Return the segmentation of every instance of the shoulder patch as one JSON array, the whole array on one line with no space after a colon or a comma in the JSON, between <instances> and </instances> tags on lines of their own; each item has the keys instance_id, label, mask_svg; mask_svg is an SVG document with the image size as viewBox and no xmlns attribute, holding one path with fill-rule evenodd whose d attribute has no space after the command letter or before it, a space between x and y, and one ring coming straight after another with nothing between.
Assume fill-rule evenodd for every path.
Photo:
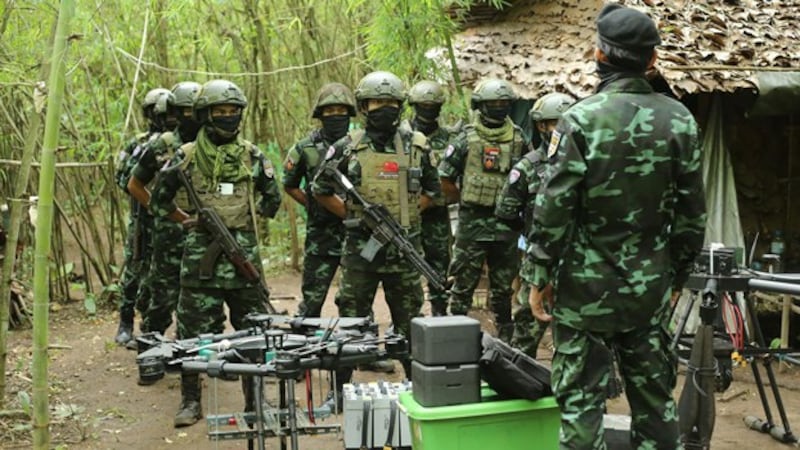
<instances>
[{"instance_id":1,"label":"shoulder patch","mask_svg":"<svg viewBox=\"0 0 800 450\"><path fill-rule=\"evenodd\" d=\"M557 150L562 136L560 132L555 129L552 133L550 141L547 152L547 157L550 158L554 156Z\"/></svg>"},{"instance_id":2,"label":"shoulder patch","mask_svg":"<svg viewBox=\"0 0 800 450\"><path fill-rule=\"evenodd\" d=\"M331 159L335 156L336 152L336 150L334 146L330 146L327 151L325 157L325 159L326 161Z\"/></svg>"},{"instance_id":3,"label":"shoulder patch","mask_svg":"<svg viewBox=\"0 0 800 450\"><path fill-rule=\"evenodd\" d=\"M446 149L445 152L445 157L450 157L453 153L455 149L455 147L451 144L449 144Z\"/></svg>"},{"instance_id":4,"label":"shoulder patch","mask_svg":"<svg viewBox=\"0 0 800 450\"><path fill-rule=\"evenodd\" d=\"M509 173L509 175L508 180L509 184L513 184L519 180L520 176L521 175L519 170L517 169L512 169Z\"/></svg>"},{"instance_id":5,"label":"shoulder patch","mask_svg":"<svg viewBox=\"0 0 800 450\"><path fill-rule=\"evenodd\" d=\"M264 157L261 161L264 173L266 177L272 179L275 175L273 166L270 160Z\"/></svg>"}]
</instances>

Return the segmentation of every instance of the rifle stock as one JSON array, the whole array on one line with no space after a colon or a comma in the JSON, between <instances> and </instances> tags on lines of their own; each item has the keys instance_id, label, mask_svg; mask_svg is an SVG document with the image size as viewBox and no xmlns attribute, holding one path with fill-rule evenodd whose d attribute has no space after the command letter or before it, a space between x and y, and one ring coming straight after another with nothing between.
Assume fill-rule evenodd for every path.
<instances>
[{"instance_id":1,"label":"rifle stock","mask_svg":"<svg viewBox=\"0 0 800 450\"><path fill-rule=\"evenodd\" d=\"M198 225L211 235L215 243L214 249L212 249L209 267L213 267L213 263L220 253L224 253L226 257L241 275L247 280L255 284L260 300L269 314L278 314L276 310L269 300L269 292L265 284L259 269L248 259L245 252L228 229L218 214L213 208L203 207L193 185L182 169L177 169L179 178L186 189L190 200L198 215ZM206 274L210 279L211 273Z\"/></svg>"},{"instance_id":2,"label":"rifle stock","mask_svg":"<svg viewBox=\"0 0 800 450\"><path fill-rule=\"evenodd\" d=\"M371 262L377 253L385 244L389 243L395 247L401 255L419 272L428 280L429 285L436 289L443 291L447 289L444 277L435 271L416 250L412 243L406 238L404 230L391 215L384 205L370 203L361 196L348 178L333 166L327 165L323 170L327 171L338 186L343 189L358 203L363 207L363 224L372 231L372 235L360 255Z\"/></svg>"}]
</instances>

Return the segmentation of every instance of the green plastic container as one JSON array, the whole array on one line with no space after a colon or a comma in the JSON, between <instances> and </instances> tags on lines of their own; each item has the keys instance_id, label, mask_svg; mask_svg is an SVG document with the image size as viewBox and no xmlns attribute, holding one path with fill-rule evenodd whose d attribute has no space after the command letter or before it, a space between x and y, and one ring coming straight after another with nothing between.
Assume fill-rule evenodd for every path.
<instances>
[{"instance_id":1,"label":"green plastic container","mask_svg":"<svg viewBox=\"0 0 800 450\"><path fill-rule=\"evenodd\" d=\"M408 415L412 437L412 449L417 450L558 450L560 421L560 413L554 397L546 397L536 401L520 400L497 400L497 395L490 389L482 388L482 401L477 403L426 408L416 403L411 392L399 393L400 408Z\"/></svg>"}]
</instances>

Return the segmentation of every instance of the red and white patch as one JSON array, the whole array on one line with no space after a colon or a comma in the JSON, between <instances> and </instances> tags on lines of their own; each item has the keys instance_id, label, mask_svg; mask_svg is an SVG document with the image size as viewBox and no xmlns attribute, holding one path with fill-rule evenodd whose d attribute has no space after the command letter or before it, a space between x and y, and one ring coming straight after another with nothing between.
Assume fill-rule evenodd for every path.
<instances>
[{"instance_id":1,"label":"red and white patch","mask_svg":"<svg viewBox=\"0 0 800 450\"><path fill-rule=\"evenodd\" d=\"M508 180L509 184L513 184L519 180L521 174L520 174L519 170L515 169L512 169L509 174L509 176Z\"/></svg>"},{"instance_id":2,"label":"red and white patch","mask_svg":"<svg viewBox=\"0 0 800 450\"><path fill-rule=\"evenodd\" d=\"M555 129L552 133L550 141L547 152L547 157L550 158L556 154L560 141L562 134Z\"/></svg>"}]
</instances>

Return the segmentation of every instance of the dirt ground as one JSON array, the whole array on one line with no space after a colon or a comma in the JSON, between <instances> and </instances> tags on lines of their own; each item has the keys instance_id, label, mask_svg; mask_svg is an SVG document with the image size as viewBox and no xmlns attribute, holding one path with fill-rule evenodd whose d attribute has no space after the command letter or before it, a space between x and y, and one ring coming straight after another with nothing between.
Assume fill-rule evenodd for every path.
<instances>
[{"instance_id":1,"label":"dirt ground","mask_svg":"<svg viewBox=\"0 0 800 450\"><path fill-rule=\"evenodd\" d=\"M51 434L53 447L67 449L135 449L246 448L245 441L210 442L207 436L207 428L203 421L189 428L173 429L172 419L180 398L178 375L170 374L152 386L138 386L134 352L116 346L113 341L117 317L112 311L100 311L96 317L87 317L77 301L51 312L50 350ZM764 414L750 368L737 367L734 371L735 381L727 391L717 395L717 412L712 449L782 449L791 447L745 427L741 418L749 414L763 418ZM30 393L31 330L10 332L8 369L7 410L24 408L26 394ZM778 386L796 435L800 429L800 369L782 364L777 373ZM241 409L242 401L238 383L206 380L202 401L217 400L218 409L214 410L205 403L204 413L227 413ZM28 419L0 416L0 447L7 449L31 447ZM299 296L299 275L287 274L269 279L273 296L284 299L277 302L278 309L295 310ZM301 438L300 449L338 450L345 447L340 434ZM402 372L398 364L394 375L355 371L355 381L399 380ZM375 304L375 313L381 327L385 328L389 321L388 310L381 296ZM609 412L623 414L628 410L624 398L609 402ZM336 312L331 293L322 314L333 317ZM491 329L486 313L477 311L476 316ZM314 390L315 404L325 390L317 386ZM278 448L277 440L271 439L266 448ZM327 423L340 423L342 416L331 418ZM678 396L684 381L682 376L678 384ZM274 386L269 386L268 395L275 392ZM773 406L776 422L780 420Z\"/></svg>"}]
</instances>

